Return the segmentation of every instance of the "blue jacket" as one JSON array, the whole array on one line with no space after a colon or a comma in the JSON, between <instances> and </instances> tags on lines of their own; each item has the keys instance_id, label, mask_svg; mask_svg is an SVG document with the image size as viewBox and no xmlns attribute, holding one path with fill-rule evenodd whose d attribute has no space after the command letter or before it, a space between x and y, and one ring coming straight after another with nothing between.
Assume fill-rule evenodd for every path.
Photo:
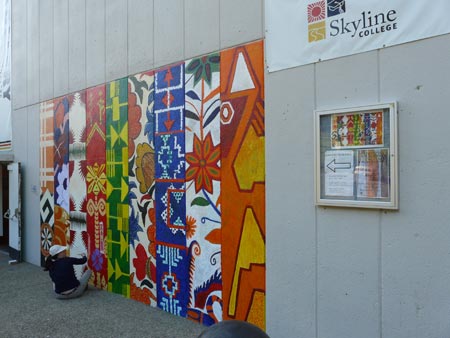
<instances>
[{"instance_id":1,"label":"blue jacket","mask_svg":"<svg viewBox=\"0 0 450 338\"><path fill-rule=\"evenodd\" d=\"M65 257L64 258L60 258L55 261L49 271L50 276L55 286L55 292L59 293L70 290L79 286L79 280L76 278L74 270L73 265L80 265L86 263L87 259L86 257L81 258Z\"/></svg>"}]
</instances>

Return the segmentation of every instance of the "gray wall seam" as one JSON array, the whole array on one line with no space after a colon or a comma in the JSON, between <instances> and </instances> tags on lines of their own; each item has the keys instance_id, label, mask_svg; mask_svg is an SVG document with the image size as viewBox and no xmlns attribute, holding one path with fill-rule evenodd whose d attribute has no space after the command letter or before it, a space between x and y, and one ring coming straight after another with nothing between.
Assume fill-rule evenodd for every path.
<instances>
[{"instance_id":1,"label":"gray wall seam","mask_svg":"<svg viewBox=\"0 0 450 338\"><path fill-rule=\"evenodd\" d=\"M315 237L315 251L314 256L315 254L315 280L314 284L315 300L315 337L317 338L319 337L318 310L318 306L319 302L318 297L318 255L319 251L318 246L318 235L317 206L314 209L314 215ZM314 109L317 109L317 66L315 62L313 67L314 91ZM314 189L313 191L315 195L315 180L314 183ZM314 118L315 120L315 115Z\"/></svg>"},{"instance_id":2,"label":"gray wall seam","mask_svg":"<svg viewBox=\"0 0 450 338\"><path fill-rule=\"evenodd\" d=\"M69 0L67 0L67 26L68 24L67 33L67 69L68 73L67 80L67 87L70 92L70 67L71 69L70 60L70 34L70 7Z\"/></svg>"},{"instance_id":3,"label":"gray wall seam","mask_svg":"<svg viewBox=\"0 0 450 338\"><path fill-rule=\"evenodd\" d=\"M53 87L52 91L53 93L53 97L57 97L55 95L55 54L55 13L54 2L53 0L52 9L53 13L52 18L53 23L52 26L52 39L53 41L52 46L53 64L53 75L52 73L53 81Z\"/></svg>"},{"instance_id":4,"label":"gray wall seam","mask_svg":"<svg viewBox=\"0 0 450 338\"><path fill-rule=\"evenodd\" d=\"M155 66L155 60L156 62L155 55L155 1L153 1L153 5L152 16L153 14L152 21L152 36L153 43L152 54L153 58L152 63L153 69Z\"/></svg>"},{"instance_id":5,"label":"gray wall seam","mask_svg":"<svg viewBox=\"0 0 450 338\"><path fill-rule=\"evenodd\" d=\"M384 337L383 336L383 322L382 318L383 312L383 294L382 296L383 289L382 284L383 286L383 269L382 262L383 264L382 253L382 249L383 245L382 238L383 238L382 233L382 225L383 211L379 210L379 222L378 253L378 293L379 305L378 303L379 311L378 319L379 323L379 334L380 338Z\"/></svg>"},{"instance_id":6,"label":"gray wall seam","mask_svg":"<svg viewBox=\"0 0 450 338\"><path fill-rule=\"evenodd\" d=\"M85 64L84 69L85 87L87 87L88 81L88 76L87 53L87 30L88 32L87 25L87 0L85 0L84 3L85 3L84 8L85 8L84 19L84 25L85 29L84 36L85 34L84 42L85 46L84 55Z\"/></svg>"},{"instance_id":7,"label":"gray wall seam","mask_svg":"<svg viewBox=\"0 0 450 338\"><path fill-rule=\"evenodd\" d=\"M66 38L67 46L67 70L68 74L67 79L67 87L70 92L71 74L71 67L70 57L71 49L70 51L71 32L71 28L70 9L70 0L67 0L67 27L68 25L67 32L67 40Z\"/></svg>"},{"instance_id":8,"label":"gray wall seam","mask_svg":"<svg viewBox=\"0 0 450 338\"><path fill-rule=\"evenodd\" d=\"M126 54L126 68L128 74L129 72L129 59L128 55L129 53L128 51L130 46L129 45L129 40L130 30L128 17L129 15L129 2L130 1L126 0L126 9L127 15L126 13L127 20L126 27L127 31L126 36L127 41L126 42L127 49Z\"/></svg>"},{"instance_id":9,"label":"gray wall seam","mask_svg":"<svg viewBox=\"0 0 450 338\"><path fill-rule=\"evenodd\" d=\"M25 0L25 38L28 40L28 4L28 0ZM25 69L26 79L28 76L28 58L29 54L28 47L28 42L27 40L25 44L26 55L25 62ZM26 97L25 101L28 105L29 104L28 97L28 85L25 85L25 93L26 91L25 99Z\"/></svg>"},{"instance_id":10,"label":"gray wall seam","mask_svg":"<svg viewBox=\"0 0 450 338\"><path fill-rule=\"evenodd\" d=\"M183 51L182 56L183 54L183 60L186 60L186 10L185 1L183 1Z\"/></svg>"},{"instance_id":11,"label":"gray wall seam","mask_svg":"<svg viewBox=\"0 0 450 338\"><path fill-rule=\"evenodd\" d=\"M106 81L107 77L106 56L106 49L107 39L106 35L107 29L107 24L106 11L107 13L106 5L106 1L108 0L104 0L104 33L104 44L103 48L104 52L104 77L103 79L105 83L107 83ZM106 87L105 89L105 96L106 94ZM105 101L106 103L106 98Z\"/></svg>"},{"instance_id":12,"label":"gray wall seam","mask_svg":"<svg viewBox=\"0 0 450 338\"><path fill-rule=\"evenodd\" d=\"M52 64L53 62L52 69L52 88L51 92L54 94L51 96L55 97L55 82L54 78L55 70L54 66L55 62L55 57L54 53L55 47L54 30L55 24L54 20L55 16L54 5L54 0L52 0L51 3L51 7L52 15L51 19L52 23L51 27L52 45Z\"/></svg>"},{"instance_id":13,"label":"gray wall seam","mask_svg":"<svg viewBox=\"0 0 450 338\"><path fill-rule=\"evenodd\" d=\"M377 87L378 91L377 95L378 97L378 101L381 102L381 72L380 55L380 49L378 49L376 53L377 57L377 82L378 86Z\"/></svg>"},{"instance_id":14,"label":"gray wall seam","mask_svg":"<svg viewBox=\"0 0 450 338\"><path fill-rule=\"evenodd\" d=\"M378 312L379 311L378 317L379 325L379 334L380 338L382 338L383 334L383 289L382 284L383 286L383 263L382 254L383 244L382 239L383 241L382 230L383 224L382 220L383 216L383 211L379 210L379 222L378 253L378 297L379 301L378 308L379 306ZM377 56L377 66L378 102L381 102L381 72L380 53L380 49L378 49L376 54Z\"/></svg>"},{"instance_id":15,"label":"gray wall seam","mask_svg":"<svg viewBox=\"0 0 450 338\"><path fill-rule=\"evenodd\" d=\"M40 89L41 79L40 60L40 54L41 38L40 40L41 34L40 28L41 16L41 7L38 1L38 27L39 31L38 36L38 46L37 51L38 49L38 63L37 61L38 69L38 79L37 83L38 89L38 103L37 103L38 105L41 99L41 87Z\"/></svg>"},{"instance_id":16,"label":"gray wall seam","mask_svg":"<svg viewBox=\"0 0 450 338\"><path fill-rule=\"evenodd\" d=\"M219 0L218 11L218 28L219 32L218 36L219 40L219 49L221 49L222 34L221 29L221 1Z\"/></svg>"}]
</instances>

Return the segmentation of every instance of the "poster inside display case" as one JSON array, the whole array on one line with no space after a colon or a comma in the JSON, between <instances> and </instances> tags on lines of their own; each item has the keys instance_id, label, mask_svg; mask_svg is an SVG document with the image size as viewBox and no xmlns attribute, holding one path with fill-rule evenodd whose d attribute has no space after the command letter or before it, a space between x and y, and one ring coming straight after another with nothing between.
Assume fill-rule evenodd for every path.
<instances>
[{"instance_id":1,"label":"poster inside display case","mask_svg":"<svg viewBox=\"0 0 450 338\"><path fill-rule=\"evenodd\" d=\"M398 209L397 158L397 111L395 103L387 103L360 107L319 111L315 111L315 165L316 205L389 209Z\"/></svg>"}]
</instances>

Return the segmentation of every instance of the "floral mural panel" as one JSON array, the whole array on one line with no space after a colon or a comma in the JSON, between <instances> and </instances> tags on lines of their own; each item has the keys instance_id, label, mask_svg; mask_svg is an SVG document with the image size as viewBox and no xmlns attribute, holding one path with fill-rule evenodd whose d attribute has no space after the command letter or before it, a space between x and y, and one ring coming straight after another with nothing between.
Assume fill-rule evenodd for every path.
<instances>
[{"instance_id":1,"label":"floral mural panel","mask_svg":"<svg viewBox=\"0 0 450 338\"><path fill-rule=\"evenodd\" d=\"M155 241L156 229L155 207L154 194L155 190L154 135L154 78L153 71L134 75L128 78L128 140L129 154L129 208L130 270L130 297L134 299L156 307L156 245Z\"/></svg>"},{"instance_id":2,"label":"floral mural panel","mask_svg":"<svg viewBox=\"0 0 450 338\"><path fill-rule=\"evenodd\" d=\"M86 180L87 194L86 213L88 252L88 265L92 272L92 283L97 287L101 289L106 289L108 280L107 267L107 244L106 191L106 132L105 85L99 86L87 89L86 94Z\"/></svg>"},{"instance_id":3,"label":"floral mural panel","mask_svg":"<svg viewBox=\"0 0 450 338\"><path fill-rule=\"evenodd\" d=\"M128 297L130 296L129 259L129 219L128 176L128 85L127 78L123 78L106 84L106 163L107 185L107 202L106 206L107 222L107 246L108 268L108 290Z\"/></svg>"},{"instance_id":4,"label":"floral mural panel","mask_svg":"<svg viewBox=\"0 0 450 338\"><path fill-rule=\"evenodd\" d=\"M69 188L70 208L69 212L70 220L70 253L72 257L80 257L87 254L87 247L86 208L87 197L86 194L86 116L85 91L81 91L68 96L69 102L69 173L70 190ZM79 265L74 267L77 278L81 278L85 266Z\"/></svg>"},{"instance_id":5,"label":"floral mural panel","mask_svg":"<svg viewBox=\"0 0 450 338\"><path fill-rule=\"evenodd\" d=\"M222 221L222 266L223 288L223 319L247 320L264 329L265 325L265 163L264 152L265 138L264 115L264 71L263 42L260 41L221 52L221 156L222 187L221 191Z\"/></svg>"},{"instance_id":6,"label":"floral mural panel","mask_svg":"<svg viewBox=\"0 0 450 338\"><path fill-rule=\"evenodd\" d=\"M40 227L41 239L40 237L41 263L43 267L45 258L48 254L48 251L53 242L54 207L54 126L54 121L53 100L40 103Z\"/></svg>"},{"instance_id":7,"label":"floral mural panel","mask_svg":"<svg viewBox=\"0 0 450 338\"><path fill-rule=\"evenodd\" d=\"M186 163L186 231L189 265L189 299L187 317L193 320L200 322L205 325L211 325L222 320L222 294L221 257L221 221L220 188L221 174L220 162L221 158L220 139L220 57L219 52L185 61L185 122L186 126L185 137Z\"/></svg>"},{"instance_id":8,"label":"floral mural panel","mask_svg":"<svg viewBox=\"0 0 450 338\"><path fill-rule=\"evenodd\" d=\"M157 296L157 305L164 310L179 316L186 316L188 296L188 266L186 240L186 202L185 179L185 137L184 114L184 63L157 71L155 77L154 109L155 127L155 187L156 241L157 247L156 260Z\"/></svg>"}]
</instances>

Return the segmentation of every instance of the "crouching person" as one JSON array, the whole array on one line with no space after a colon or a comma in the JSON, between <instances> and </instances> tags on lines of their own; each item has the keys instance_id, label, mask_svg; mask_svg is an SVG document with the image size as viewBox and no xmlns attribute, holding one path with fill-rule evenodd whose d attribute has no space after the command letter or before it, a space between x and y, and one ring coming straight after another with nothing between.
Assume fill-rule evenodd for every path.
<instances>
[{"instance_id":1,"label":"crouching person","mask_svg":"<svg viewBox=\"0 0 450 338\"><path fill-rule=\"evenodd\" d=\"M49 250L50 255L46 258L44 271L49 271L49 274L53 282L54 290L58 299L66 299L75 298L81 296L87 288L88 282L91 275L91 270L86 270L78 281L75 275L74 265L81 265L86 263L87 259L85 255L81 258L67 257L66 252L67 246L53 245Z\"/></svg>"}]
</instances>

